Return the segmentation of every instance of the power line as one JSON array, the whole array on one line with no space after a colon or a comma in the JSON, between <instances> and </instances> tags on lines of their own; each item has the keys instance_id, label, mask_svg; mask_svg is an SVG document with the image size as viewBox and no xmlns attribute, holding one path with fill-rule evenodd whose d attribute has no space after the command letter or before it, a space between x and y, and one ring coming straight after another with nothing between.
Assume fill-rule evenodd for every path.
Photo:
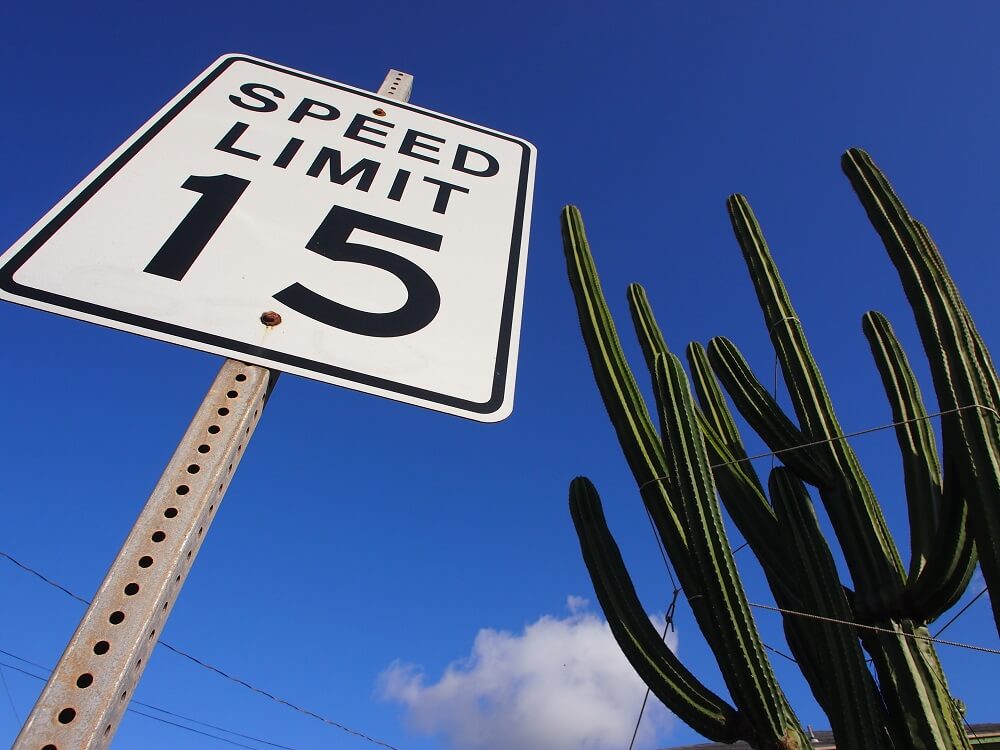
<instances>
[{"instance_id":1,"label":"power line","mask_svg":"<svg viewBox=\"0 0 1000 750\"><path fill-rule=\"evenodd\" d=\"M798 664L797 660L793 657L776 648L773 647L762 641L762 644L764 648L780 656L794 664Z\"/></svg>"},{"instance_id":2,"label":"power line","mask_svg":"<svg viewBox=\"0 0 1000 750\"><path fill-rule=\"evenodd\" d=\"M664 616L664 627L662 636L662 640L665 642L669 630L674 628L673 620L679 593L681 589L675 585L672 597L672 601L668 607ZM633 750L634 745L651 690L648 685L637 719L629 746L629 750Z\"/></svg>"},{"instance_id":3,"label":"power line","mask_svg":"<svg viewBox=\"0 0 1000 750\"><path fill-rule=\"evenodd\" d=\"M282 750L296 750L289 746L258 738L204 722L139 701L133 700L131 703L187 721L204 726L255 742ZM136 709L130 705L126 710L141 716L226 743L251 750L260 750L259 747L248 745L155 716ZM43 676L37 675L11 664L0 662L0 666L6 667L34 679L44 682L47 678ZM1 653L50 673L51 669L44 667L0 648Z\"/></svg>"},{"instance_id":4,"label":"power line","mask_svg":"<svg viewBox=\"0 0 1000 750\"><path fill-rule=\"evenodd\" d=\"M258 738L238 732L172 712L168 710L138 701L133 700L132 703L148 708L173 717L178 718L209 728L228 733L234 736L249 740L281 750L296 750L289 746ZM156 717L150 716L151 718L164 721Z\"/></svg>"},{"instance_id":5,"label":"power line","mask_svg":"<svg viewBox=\"0 0 1000 750\"><path fill-rule=\"evenodd\" d=\"M310 717L358 738L390 750L399 750L399 748L305 708L299 706L258 687L196 657L189 653L162 640L157 640L158 644L208 670L224 678L272 701ZM89 606L90 602L74 593L69 589L16 559L0 549L0 556L8 560L24 571L29 573L47 584L56 588L76 600Z\"/></svg>"},{"instance_id":6,"label":"power line","mask_svg":"<svg viewBox=\"0 0 1000 750\"><path fill-rule=\"evenodd\" d=\"M798 611L772 606L749 602L747 603L752 607L823 621L846 625L875 632L879 632L897 636L902 636L917 640L958 647L976 651L1000 655L1000 650L988 647L968 644L916 634L906 633L870 625Z\"/></svg>"},{"instance_id":7,"label":"power line","mask_svg":"<svg viewBox=\"0 0 1000 750\"><path fill-rule=\"evenodd\" d=\"M0 555L24 571L38 578L47 584L58 589L72 598L88 606L91 603L60 584L37 571L23 564L5 552L0 551Z\"/></svg>"},{"instance_id":8,"label":"power line","mask_svg":"<svg viewBox=\"0 0 1000 750\"><path fill-rule=\"evenodd\" d=\"M920 421L943 416L973 408L982 409L991 413L1000 420L1000 413L991 407L979 404L970 404L951 409L888 423L801 444L791 446L775 451L765 452L710 465L709 469L715 469L768 457L775 456L801 449L827 444L892 428ZM640 493L648 486L655 483L669 480L669 476L655 476L638 485Z\"/></svg>"},{"instance_id":9,"label":"power line","mask_svg":"<svg viewBox=\"0 0 1000 750\"><path fill-rule=\"evenodd\" d=\"M972 408L980 408L1000 418L1000 413L991 407L978 404L972 404L952 409L889 423L786 448L710 465L711 470L771 456L774 467L774 457L786 452L830 443L920 421L943 416ZM988 591L984 588L932 636L903 633L882 628L776 607L748 602L749 606L808 618L821 620L894 635L902 635L915 639L1000 655L1000 650L941 639L937 637L971 607L970 606ZM654 527L654 533L675 589L675 598L678 589L666 557L662 542ZM670 479L665 476L657 476L639 484L640 494L648 485ZM797 664L797 660L785 653L762 642L764 648ZM648 687L639 716L640 722L649 696ZM750 544L748 540L732 551L735 555ZM775 367L775 399L777 388L777 357ZM652 518L647 508L647 515L652 526ZM632 744L638 730L637 722Z\"/></svg>"},{"instance_id":10,"label":"power line","mask_svg":"<svg viewBox=\"0 0 1000 750\"><path fill-rule=\"evenodd\" d=\"M970 404L951 409L898 421L785 448L777 451L768 452L711 465L709 469L715 469L739 463L775 456L795 450L826 444L920 421L955 413L972 408L978 408L991 413L1000 420L1000 413L991 407L979 404ZM945 640L936 637L968 609L986 590L986 588L968 603L940 629L935 636L925 636L902 634L912 638L990 653L1000 654L1000 650ZM849 625L856 627L899 635L896 631L831 618L764 605L750 603L751 606L780 612ZM658 476L650 479L639 485L640 494L650 484L670 479L666 476ZM746 542L731 552L734 554L748 546L749 542Z\"/></svg>"},{"instance_id":11,"label":"power line","mask_svg":"<svg viewBox=\"0 0 1000 750\"><path fill-rule=\"evenodd\" d=\"M160 640L160 645L190 660L196 664L230 681L286 707L369 742L391 750L400 750L394 746L327 718L310 710L301 707L251 684L195 657L190 654Z\"/></svg>"},{"instance_id":12,"label":"power line","mask_svg":"<svg viewBox=\"0 0 1000 750\"><path fill-rule=\"evenodd\" d=\"M129 712L172 726L203 736L207 737L238 747L245 748L248 750L260 750L258 748L238 742L216 735L155 716L133 708L128 708Z\"/></svg>"},{"instance_id":13,"label":"power line","mask_svg":"<svg viewBox=\"0 0 1000 750\"><path fill-rule=\"evenodd\" d=\"M2 681L9 703L13 715L18 725L22 723L14 703L12 695L2 668L0 668L0 681Z\"/></svg>"},{"instance_id":14,"label":"power line","mask_svg":"<svg viewBox=\"0 0 1000 750\"><path fill-rule=\"evenodd\" d=\"M961 610L956 614L934 634L935 639L937 637L960 617L976 601L986 593L988 589L984 587L976 596L963 606Z\"/></svg>"}]
</instances>

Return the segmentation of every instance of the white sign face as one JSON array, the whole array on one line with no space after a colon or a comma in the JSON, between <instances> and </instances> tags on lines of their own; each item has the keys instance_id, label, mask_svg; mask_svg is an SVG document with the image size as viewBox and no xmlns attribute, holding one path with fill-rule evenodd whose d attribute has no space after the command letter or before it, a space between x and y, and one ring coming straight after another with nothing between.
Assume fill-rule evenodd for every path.
<instances>
[{"instance_id":1,"label":"white sign face","mask_svg":"<svg viewBox=\"0 0 1000 750\"><path fill-rule=\"evenodd\" d=\"M221 58L115 152L0 258L0 298L481 421L499 421L511 412L535 160L534 146L518 138L260 60L236 55Z\"/></svg>"}]
</instances>

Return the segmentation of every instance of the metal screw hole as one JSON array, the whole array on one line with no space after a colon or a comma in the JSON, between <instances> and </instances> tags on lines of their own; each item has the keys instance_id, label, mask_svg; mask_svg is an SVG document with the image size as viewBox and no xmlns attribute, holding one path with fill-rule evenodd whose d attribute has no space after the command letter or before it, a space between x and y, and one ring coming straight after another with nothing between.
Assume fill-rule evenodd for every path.
<instances>
[{"instance_id":1,"label":"metal screw hole","mask_svg":"<svg viewBox=\"0 0 1000 750\"><path fill-rule=\"evenodd\" d=\"M229 410L228 408L222 407L216 412L221 416L225 416L229 414Z\"/></svg>"},{"instance_id":2,"label":"metal screw hole","mask_svg":"<svg viewBox=\"0 0 1000 750\"><path fill-rule=\"evenodd\" d=\"M125 617L124 612L120 611L114 611L109 617L109 622L113 625L119 624L124 621Z\"/></svg>"},{"instance_id":3,"label":"metal screw hole","mask_svg":"<svg viewBox=\"0 0 1000 750\"><path fill-rule=\"evenodd\" d=\"M189 486L181 484L177 487L175 491L177 495L183 495L187 494L190 490Z\"/></svg>"},{"instance_id":4,"label":"metal screw hole","mask_svg":"<svg viewBox=\"0 0 1000 750\"><path fill-rule=\"evenodd\" d=\"M76 717L76 713L75 709L71 708L64 708L58 715L58 721L62 724L68 724L72 722Z\"/></svg>"},{"instance_id":5,"label":"metal screw hole","mask_svg":"<svg viewBox=\"0 0 1000 750\"><path fill-rule=\"evenodd\" d=\"M220 430L221 428L217 425L212 424L214 425L209 426L207 431L211 434L216 434L221 431Z\"/></svg>"},{"instance_id":6,"label":"metal screw hole","mask_svg":"<svg viewBox=\"0 0 1000 750\"><path fill-rule=\"evenodd\" d=\"M84 689L89 687L93 682L93 675L89 673L82 673L77 679L76 684L78 688Z\"/></svg>"},{"instance_id":7,"label":"metal screw hole","mask_svg":"<svg viewBox=\"0 0 1000 750\"><path fill-rule=\"evenodd\" d=\"M177 516L178 512L177 508L169 507L164 512L164 516L167 518L173 518Z\"/></svg>"},{"instance_id":8,"label":"metal screw hole","mask_svg":"<svg viewBox=\"0 0 1000 750\"><path fill-rule=\"evenodd\" d=\"M198 447L198 452L204 454L208 453L211 449L209 445L205 444L203 444Z\"/></svg>"},{"instance_id":9,"label":"metal screw hole","mask_svg":"<svg viewBox=\"0 0 1000 750\"><path fill-rule=\"evenodd\" d=\"M108 652L110 645L107 641L102 640L96 643L93 648L94 653L98 655L102 655Z\"/></svg>"},{"instance_id":10,"label":"metal screw hole","mask_svg":"<svg viewBox=\"0 0 1000 750\"><path fill-rule=\"evenodd\" d=\"M246 375L241 373L236 375L235 378L236 381L241 382L246 381L247 377Z\"/></svg>"},{"instance_id":11,"label":"metal screw hole","mask_svg":"<svg viewBox=\"0 0 1000 750\"><path fill-rule=\"evenodd\" d=\"M148 568L152 566L154 561L152 557L148 556L144 556L139 560L138 565L142 568Z\"/></svg>"},{"instance_id":12,"label":"metal screw hole","mask_svg":"<svg viewBox=\"0 0 1000 750\"><path fill-rule=\"evenodd\" d=\"M234 390L230 390L226 394L228 398L234 399L238 397L238 392Z\"/></svg>"},{"instance_id":13,"label":"metal screw hole","mask_svg":"<svg viewBox=\"0 0 1000 750\"><path fill-rule=\"evenodd\" d=\"M192 464L187 467L187 472L191 474L197 474L200 470L200 466L196 464Z\"/></svg>"},{"instance_id":14,"label":"metal screw hole","mask_svg":"<svg viewBox=\"0 0 1000 750\"><path fill-rule=\"evenodd\" d=\"M165 540L166 534L162 531L158 530L152 534L151 539L154 543L159 543Z\"/></svg>"},{"instance_id":15,"label":"metal screw hole","mask_svg":"<svg viewBox=\"0 0 1000 750\"><path fill-rule=\"evenodd\" d=\"M139 584L133 582L126 585L124 589L124 593L128 596L133 596L138 593L139 589Z\"/></svg>"}]
</instances>

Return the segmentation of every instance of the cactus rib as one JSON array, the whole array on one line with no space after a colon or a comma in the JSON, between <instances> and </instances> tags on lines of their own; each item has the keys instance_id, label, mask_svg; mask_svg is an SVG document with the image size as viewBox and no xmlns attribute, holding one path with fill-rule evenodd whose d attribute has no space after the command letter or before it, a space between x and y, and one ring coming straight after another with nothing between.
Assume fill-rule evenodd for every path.
<instances>
[{"instance_id":1,"label":"cactus rib","mask_svg":"<svg viewBox=\"0 0 1000 750\"><path fill-rule=\"evenodd\" d=\"M985 347L940 255L925 228L911 217L879 169L865 152L851 148L842 159L843 168L897 270L915 318L924 348L928 355L940 411L954 412L943 417L943 429L946 433L944 452L953 456L961 494L968 503L972 530L986 583L993 589L1000 589L1000 421L997 410L1000 405L997 376ZM1000 597L992 597L994 618L1000 631Z\"/></svg>"},{"instance_id":2,"label":"cactus rib","mask_svg":"<svg viewBox=\"0 0 1000 750\"><path fill-rule=\"evenodd\" d=\"M739 732L740 722L736 710L696 679L683 665L666 645L652 626L639 601L616 544L607 526L596 489L586 478L578 477L570 485L570 508L584 558L599 601L615 637L632 666L659 699L694 729L714 741L732 743L741 738Z\"/></svg>"}]
</instances>

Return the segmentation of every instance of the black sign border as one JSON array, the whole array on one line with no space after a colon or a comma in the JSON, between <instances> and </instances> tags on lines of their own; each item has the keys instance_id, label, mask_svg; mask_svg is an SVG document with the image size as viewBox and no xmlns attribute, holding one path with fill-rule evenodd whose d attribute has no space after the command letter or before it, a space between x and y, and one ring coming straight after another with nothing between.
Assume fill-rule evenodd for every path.
<instances>
[{"instance_id":1,"label":"black sign border","mask_svg":"<svg viewBox=\"0 0 1000 750\"><path fill-rule=\"evenodd\" d=\"M531 150L526 142L507 135L431 112L331 81L243 55L232 55L224 58L199 81L161 117L154 122L123 152L109 165L97 175L54 217L41 228L0 270L0 288L9 294L155 332L226 349L271 363L281 364L476 414L488 415L498 411L504 402L519 273L531 158ZM381 378L328 364L102 306L22 285L14 281L13 276L28 259L37 251L120 170L211 84L236 62L243 62L296 77L413 112L514 143L522 149L522 155L506 279L492 391L487 402L475 402Z\"/></svg>"}]
</instances>

